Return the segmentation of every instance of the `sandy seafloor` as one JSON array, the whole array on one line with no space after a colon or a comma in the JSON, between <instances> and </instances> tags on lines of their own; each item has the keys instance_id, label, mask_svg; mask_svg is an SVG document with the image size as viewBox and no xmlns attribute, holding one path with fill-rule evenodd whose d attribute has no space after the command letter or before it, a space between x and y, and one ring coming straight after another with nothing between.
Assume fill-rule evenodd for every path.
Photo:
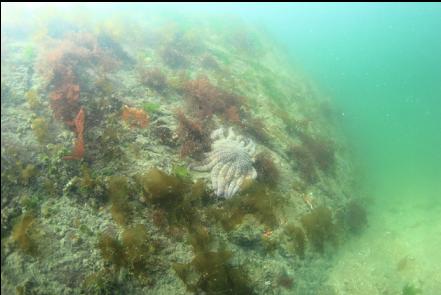
<instances>
[{"instance_id":1,"label":"sandy seafloor","mask_svg":"<svg viewBox=\"0 0 441 295\"><path fill-rule=\"evenodd\" d=\"M436 221L441 212L441 206L428 196L434 193L429 190L413 192L414 201L410 204L408 195L402 194L393 197L385 203L373 205L369 228L360 236L351 241L334 257L335 263L329 273L328 283L338 290L336 294L406 294L404 290L406 286L418 294L438 294L441 289L441 267L439 263L441 256L439 249L441 241L441 225Z\"/></svg>"}]
</instances>

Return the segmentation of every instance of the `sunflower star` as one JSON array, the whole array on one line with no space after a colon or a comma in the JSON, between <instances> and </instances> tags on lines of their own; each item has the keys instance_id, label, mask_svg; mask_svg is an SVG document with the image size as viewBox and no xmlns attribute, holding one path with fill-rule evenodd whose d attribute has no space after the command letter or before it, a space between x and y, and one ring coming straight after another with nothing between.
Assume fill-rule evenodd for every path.
<instances>
[{"instance_id":1,"label":"sunflower star","mask_svg":"<svg viewBox=\"0 0 441 295\"><path fill-rule=\"evenodd\" d=\"M250 139L246 139L239 135L235 134L232 128L228 128L227 135L222 127L212 132L211 137L213 141L211 148L211 152L206 153L206 159L202 162L200 166L192 167L194 170L203 171L210 171L212 187L218 197L230 198L239 190L246 180L255 179L257 175L256 171L253 166L255 151L255 143Z\"/></svg>"}]
</instances>

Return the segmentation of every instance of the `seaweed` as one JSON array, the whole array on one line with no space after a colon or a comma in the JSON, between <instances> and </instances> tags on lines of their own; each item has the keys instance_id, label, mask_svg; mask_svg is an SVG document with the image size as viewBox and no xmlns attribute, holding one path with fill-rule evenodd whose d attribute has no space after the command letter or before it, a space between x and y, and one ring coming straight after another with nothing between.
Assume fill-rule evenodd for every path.
<instances>
[{"instance_id":1,"label":"seaweed","mask_svg":"<svg viewBox=\"0 0 441 295\"><path fill-rule=\"evenodd\" d=\"M201 156L202 153L209 151L210 147L210 138L209 134L208 129L203 127L203 122L198 120L192 120L186 117L184 113L179 109L176 114L179 124L176 132L181 145L180 152L181 157L192 156Z\"/></svg>"},{"instance_id":2,"label":"seaweed","mask_svg":"<svg viewBox=\"0 0 441 295\"><path fill-rule=\"evenodd\" d=\"M158 138L160 143L167 146L175 148L178 144L176 140L176 136L172 130L168 127L164 125L160 125L165 123L161 120L158 120L155 125L152 126L152 131L154 135ZM180 134L183 135L185 138L185 134ZM181 138L181 140L185 140L183 139Z\"/></svg>"},{"instance_id":3,"label":"seaweed","mask_svg":"<svg viewBox=\"0 0 441 295\"><path fill-rule=\"evenodd\" d=\"M308 185L312 185L318 181L318 176L315 168L314 161L310 153L305 146L301 145L291 145L286 153L292 158L293 158L296 164L296 169L299 173L302 180Z\"/></svg>"},{"instance_id":4,"label":"seaweed","mask_svg":"<svg viewBox=\"0 0 441 295\"><path fill-rule=\"evenodd\" d=\"M41 117L38 117L33 120L31 124L31 129L33 130L35 137L36 135L37 141L41 144L46 143L48 140L48 129L49 125L45 118Z\"/></svg>"},{"instance_id":5,"label":"seaweed","mask_svg":"<svg viewBox=\"0 0 441 295\"><path fill-rule=\"evenodd\" d=\"M279 181L280 177L280 173L273 160L271 156L268 152L260 152L256 157L254 164L257 174L257 181L261 183L267 184L268 186L272 187L276 186Z\"/></svg>"},{"instance_id":6,"label":"seaweed","mask_svg":"<svg viewBox=\"0 0 441 295\"><path fill-rule=\"evenodd\" d=\"M254 216L260 223L265 225L270 229L275 228L279 223L278 209L283 203L283 197L278 193L269 189L266 185L257 183L242 194L231 199L225 201L223 208L210 208L208 211L211 217L213 218L221 224L225 230L230 231L234 229L237 225L241 224L245 215L250 214Z\"/></svg>"},{"instance_id":7,"label":"seaweed","mask_svg":"<svg viewBox=\"0 0 441 295\"><path fill-rule=\"evenodd\" d=\"M117 239L111 235L106 233L100 235L98 243L98 247L100 251L103 258L108 261L112 263L113 267L119 269L127 264L126 258L124 254L124 249L122 243Z\"/></svg>"},{"instance_id":8,"label":"seaweed","mask_svg":"<svg viewBox=\"0 0 441 295\"><path fill-rule=\"evenodd\" d=\"M182 179L189 178L190 176L189 172L186 166L184 165L173 165L172 170L172 174Z\"/></svg>"},{"instance_id":9,"label":"seaweed","mask_svg":"<svg viewBox=\"0 0 441 295\"><path fill-rule=\"evenodd\" d=\"M96 88L102 95L107 96L111 95L114 90L114 87L112 81L103 74L96 79L95 84Z\"/></svg>"},{"instance_id":10,"label":"seaweed","mask_svg":"<svg viewBox=\"0 0 441 295\"><path fill-rule=\"evenodd\" d=\"M80 180L80 188L84 190L90 190L96 187L97 185L97 181L92 176L89 168L84 162L81 166L81 175L82 173Z\"/></svg>"},{"instance_id":11,"label":"seaweed","mask_svg":"<svg viewBox=\"0 0 441 295\"><path fill-rule=\"evenodd\" d=\"M247 274L241 266L233 266L230 261L233 254L228 251L222 250L220 251L198 251L192 261L188 264L175 263L173 267L177 274L186 285L188 290L191 292L210 294L254 294L251 281Z\"/></svg>"},{"instance_id":12,"label":"seaweed","mask_svg":"<svg viewBox=\"0 0 441 295\"><path fill-rule=\"evenodd\" d=\"M156 168L151 168L148 172L143 175L139 176L138 179L144 191L145 195L150 202L154 204L157 204L162 207L166 207L171 206L173 202L177 202L180 198L181 199L188 188L186 184L179 178L174 176L169 175L160 170Z\"/></svg>"},{"instance_id":13,"label":"seaweed","mask_svg":"<svg viewBox=\"0 0 441 295\"><path fill-rule=\"evenodd\" d=\"M208 228L199 223L191 225L192 226L188 228L189 232L188 240L192 247L194 252L198 253L199 252L206 252L210 251L211 246L214 240L212 236L210 234Z\"/></svg>"},{"instance_id":14,"label":"seaweed","mask_svg":"<svg viewBox=\"0 0 441 295\"><path fill-rule=\"evenodd\" d=\"M109 122L102 128L104 128L101 134L97 139L93 147L89 148L93 151L98 153L98 150L103 161L109 162L117 158L120 159L125 157L122 147L122 140L124 130L122 128L118 128L114 122Z\"/></svg>"},{"instance_id":15,"label":"seaweed","mask_svg":"<svg viewBox=\"0 0 441 295\"><path fill-rule=\"evenodd\" d=\"M44 51L44 53L40 58L40 71L47 83L47 87L49 91L50 104L55 118L63 123L71 130L75 131L77 137L73 153L63 159L70 160L79 160L83 158L84 152L84 142L83 138L85 115L85 110L80 99L81 89L87 88L84 81L91 80L80 76L80 73L87 73L89 68L100 68L103 72L107 72L117 67L118 63L109 52L100 47L99 43L94 35L86 33L72 33L55 42L50 50Z\"/></svg>"},{"instance_id":16,"label":"seaweed","mask_svg":"<svg viewBox=\"0 0 441 295\"><path fill-rule=\"evenodd\" d=\"M310 152L319 168L323 171L327 173L332 171L334 167L335 163L335 152L334 147L332 142L327 140L321 139L314 139L310 137L303 137L302 140L307 148Z\"/></svg>"},{"instance_id":17,"label":"seaweed","mask_svg":"<svg viewBox=\"0 0 441 295\"><path fill-rule=\"evenodd\" d=\"M157 270L162 266L157 257L158 252L161 247L159 243L151 239L145 225L137 224L124 230L120 240L108 233L104 233L100 235L98 244L102 257L112 265L115 271L125 268L139 279L145 282L150 282L149 274Z\"/></svg>"},{"instance_id":18,"label":"seaweed","mask_svg":"<svg viewBox=\"0 0 441 295\"><path fill-rule=\"evenodd\" d=\"M33 256L37 256L40 252L38 240L38 232L36 228L36 220L35 216L30 213L26 213L21 216L19 220L14 226L11 233L11 237L12 241L16 244L19 250L26 254Z\"/></svg>"},{"instance_id":19,"label":"seaweed","mask_svg":"<svg viewBox=\"0 0 441 295\"><path fill-rule=\"evenodd\" d=\"M403 287L402 291L402 295L415 295L422 294L422 290L421 289L416 287L412 284L411 283L408 283Z\"/></svg>"},{"instance_id":20,"label":"seaweed","mask_svg":"<svg viewBox=\"0 0 441 295\"><path fill-rule=\"evenodd\" d=\"M239 111L238 107L233 105L227 108L223 115L226 120L227 121L234 124L239 125L241 124L241 120Z\"/></svg>"},{"instance_id":21,"label":"seaweed","mask_svg":"<svg viewBox=\"0 0 441 295\"><path fill-rule=\"evenodd\" d=\"M191 184L187 178L183 178L167 174L156 168L152 168L146 174L136 176L137 180L143 191L147 202L153 205L155 209L159 209L166 217L168 225L182 227L190 228L194 225L200 223L199 217L197 211L198 205L206 194L205 189L201 182Z\"/></svg>"},{"instance_id":22,"label":"seaweed","mask_svg":"<svg viewBox=\"0 0 441 295\"><path fill-rule=\"evenodd\" d=\"M294 286L294 278L286 274L282 274L277 277L277 284L282 287L289 290Z\"/></svg>"},{"instance_id":23,"label":"seaweed","mask_svg":"<svg viewBox=\"0 0 441 295\"><path fill-rule=\"evenodd\" d=\"M264 186L259 185L255 185L249 192L245 194L243 198L240 198L240 206L244 213L252 214L263 224L264 224L270 228L275 228L279 223L277 211L282 202L281 196L277 193L268 189Z\"/></svg>"},{"instance_id":24,"label":"seaweed","mask_svg":"<svg viewBox=\"0 0 441 295\"><path fill-rule=\"evenodd\" d=\"M41 197L40 197L37 195L26 195L20 199L20 203L21 207L25 209L26 211L35 212L39 208L41 203L42 203Z\"/></svg>"},{"instance_id":25,"label":"seaweed","mask_svg":"<svg viewBox=\"0 0 441 295\"><path fill-rule=\"evenodd\" d=\"M52 90L49 94L51 106L54 113L55 118L63 122L69 127L75 116L78 113L80 106L79 100L80 96L80 87L76 71L79 65L86 63L92 59L93 52L82 43L78 44L69 39L65 39L48 51L40 59L40 70L50 86L52 86Z\"/></svg>"},{"instance_id":26,"label":"seaweed","mask_svg":"<svg viewBox=\"0 0 441 295\"><path fill-rule=\"evenodd\" d=\"M69 155L63 157L63 159L68 160L79 160L83 158L85 152L84 141L84 132L85 116L85 112L83 107L81 107L78 113L73 122L74 130L75 130L76 138L74 147L73 152Z\"/></svg>"},{"instance_id":27,"label":"seaweed","mask_svg":"<svg viewBox=\"0 0 441 295\"><path fill-rule=\"evenodd\" d=\"M37 50L35 46L31 43L29 43L23 48L22 53L22 57L25 62L26 63L30 65L32 65L32 64L37 56Z\"/></svg>"},{"instance_id":28,"label":"seaweed","mask_svg":"<svg viewBox=\"0 0 441 295\"><path fill-rule=\"evenodd\" d=\"M219 116L228 122L235 124L241 123L240 114L241 107L246 104L245 98L230 92L225 91L213 85L206 76L202 76L197 79L185 82L184 91L188 110L196 115L199 119L210 119L215 114Z\"/></svg>"},{"instance_id":29,"label":"seaweed","mask_svg":"<svg viewBox=\"0 0 441 295\"><path fill-rule=\"evenodd\" d=\"M121 291L123 287L121 283L117 281L117 276L106 268L100 271L92 273L86 276L83 281L81 288L81 294L102 295L108 295L115 294L115 290Z\"/></svg>"},{"instance_id":30,"label":"seaweed","mask_svg":"<svg viewBox=\"0 0 441 295\"><path fill-rule=\"evenodd\" d=\"M1 193L4 200L8 199L13 195L17 193L17 185L29 184L30 181L36 170L32 169L26 170L26 165L21 159L23 159L23 154L21 150L15 145L6 145L3 147L2 145L1 156ZM26 164L29 165L33 165L30 163Z\"/></svg>"},{"instance_id":31,"label":"seaweed","mask_svg":"<svg viewBox=\"0 0 441 295\"><path fill-rule=\"evenodd\" d=\"M113 218L118 224L123 225L128 224L131 219L133 210L128 201L130 192L129 187L129 182L127 177L123 176L113 176L108 178L108 195L110 199L111 203L111 208L110 210Z\"/></svg>"},{"instance_id":32,"label":"seaweed","mask_svg":"<svg viewBox=\"0 0 441 295\"><path fill-rule=\"evenodd\" d=\"M324 207L317 207L309 213L301 217L301 222L308 238L308 240L316 251L323 253L325 249L325 243L331 242L335 244L336 240L337 229L333 221L331 209Z\"/></svg>"},{"instance_id":33,"label":"seaweed","mask_svg":"<svg viewBox=\"0 0 441 295\"><path fill-rule=\"evenodd\" d=\"M317 137L312 136L307 133L311 122L309 119L303 119L301 120L292 118L288 113L283 110L278 110L277 114L283 121L285 123L286 129L289 133L294 133L301 140L301 144L292 144L287 153L298 161L299 161L299 169L301 174L306 182L312 184L317 181L316 169L311 166L315 166L322 171L329 174L334 171L335 161L335 149L334 144L332 141Z\"/></svg>"},{"instance_id":34,"label":"seaweed","mask_svg":"<svg viewBox=\"0 0 441 295\"><path fill-rule=\"evenodd\" d=\"M143 108L145 112L150 113L154 113L158 111L160 107L160 105L159 103L147 102L143 104Z\"/></svg>"},{"instance_id":35,"label":"seaweed","mask_svg":"<svg viewBox=\"0 0 441 295\"><path fill-rule=\"evenodd\" d=\"M35 177L38 173L38 172L37 168L33 165L32 164L28 164L21 170L20 175L20 182L24 185L29 185L31 179Z\"/></svg>"},{"instance_id":36,"label":"seaweed","mask_svg":"<svg viewBox=\"0 0 441 295\"><path fill-rule=\"evenodd\" d=\"M122 235L121 241L123 246L125 259L131 271L138 275L148 273L152 266L152 262L153 255L157 252L159 248L159 244L154 241L150 239L147 229L145 225L138 224L134 226L126 229L125 229Z\"/></svg>"},{"instance_id":37,"label":"seaweed","mask_svg":"<svg viewBox=\"0 0 441 295\"><path fill-rule=\"evenodd\" d=\"M157 226L157 227L164 228L168 225L167 216L167 215L164 209L158 208L156 209L154 209L152 213L152 220L153 224Z\"/></svg>"},{"instance_id":38,"label":"seaweed","mask_svg":"<svg viewBox=\"0 0 441 295\"><path fill-rule=\"evenodd\" d=\"M306 237L304 231L299 227L293 224L288 224L285 228L285 233L288 238L290 242L290 245L298 256L303 259L304 258L306 243Z\"/></svg>"},{"instance_id":39,"label":"seaweed","mask_svg":"<svg viewBox=\"0 0 441 295\"><path fill-rule=\"evenodd\" d=\"M139 70L139 74L141 83L158 92L158 93L162 93L166 90L168 85L166 76L165 75L161 70L160 68L147 68L141 67Z\"/></svg>"},{"instance_id":40,"label":"seaweed","mask_svg":"<svg viewBox=\"0 0 441 295\"><path fill-rule=\"evenodd\" d=\"M140 128L144 128L148 126L149 122L149 117L147 113L144 110L132 107L128 107L126 104L123 108L122 113L122 119L132 128L136 127Z\"/></svg>"},{"instance_id":41,"label":"seaweed","mask_svg":"<svg viewBox=\"0 0 441 295\"><path fill-rule=\"evenodd\" d=\"M25 95L26 96L26 100L31 110L36 111L40 110L42 108L42 104L38 96L38 94L36 90L32 89L28 91L27 91Z\"/></svg>"}]
</instances>

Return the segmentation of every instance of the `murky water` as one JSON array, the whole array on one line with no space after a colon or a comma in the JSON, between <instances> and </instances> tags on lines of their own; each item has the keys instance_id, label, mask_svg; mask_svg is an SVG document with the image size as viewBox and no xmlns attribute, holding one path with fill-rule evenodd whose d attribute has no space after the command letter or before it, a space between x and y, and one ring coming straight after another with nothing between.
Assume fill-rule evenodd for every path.
<instances>
[{"instance_id":1,"label":"murky water","mask_svg":"<svg viewBox=\"0 0 441 295\"><path fill-rule=\"evenodd\" d=\"M441 152L441 5L437 3L368 4L172 4L82 5L2 4L2 292L9 294L428 294L441 293Z\"/></svg>"}]
</instances>

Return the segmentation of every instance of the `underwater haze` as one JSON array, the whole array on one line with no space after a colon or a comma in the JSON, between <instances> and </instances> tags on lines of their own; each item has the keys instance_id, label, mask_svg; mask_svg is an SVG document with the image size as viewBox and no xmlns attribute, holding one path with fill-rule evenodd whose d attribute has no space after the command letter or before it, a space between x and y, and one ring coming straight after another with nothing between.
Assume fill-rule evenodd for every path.
<instances>
[{"instance_id":1,"label":"underwater haze","mask_svg":"<svg viewBox=\"0 0 441 295\"><path fill-rule=\"evenodd\" d=\"M1 259L1 290L3 294L291 294L310 295L441 294L441 3L226 3L146 4L2 3L1 72Z\"/></svg>"}]
</instances>

